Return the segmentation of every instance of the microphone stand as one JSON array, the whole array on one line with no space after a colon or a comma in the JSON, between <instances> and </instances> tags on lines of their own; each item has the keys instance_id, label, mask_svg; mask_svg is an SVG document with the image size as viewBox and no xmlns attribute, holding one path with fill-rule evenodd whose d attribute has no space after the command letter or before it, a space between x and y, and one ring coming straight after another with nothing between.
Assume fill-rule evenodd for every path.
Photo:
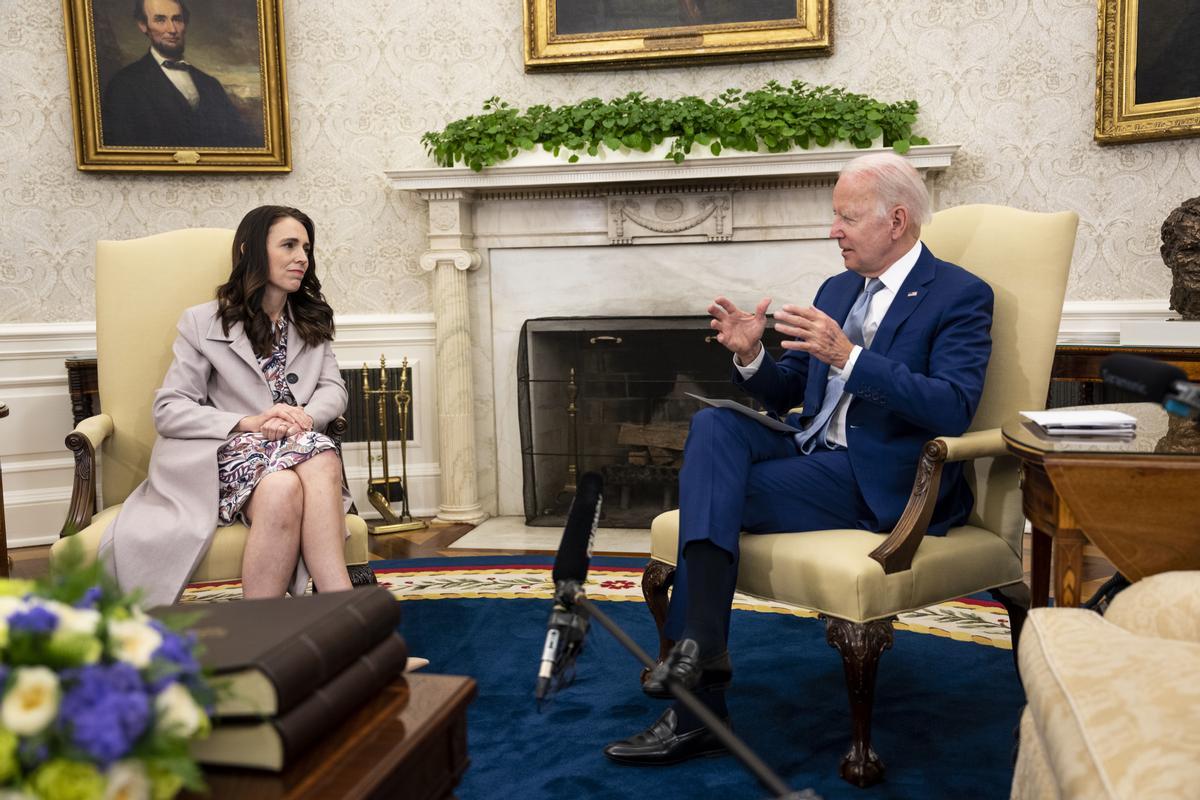
<instances>
[{"instance_id":1,"label":"microphone stand","mask_svg":"<svg viewBox=\"0 0 1200 800\"><path fill-rule=\"evenodd\" d=\"M709 729L742 763L746 768L772 796L780 800L801 800L805 797L813 797L812 792L795 793L706 706L698 700L694 694L672 677L668 677L666 684L671 693ZM656 664L645 651L588 598L580 589L571 600L580 605L625 647L643 666L653 669Z\"/></svg>"}]
</instances>

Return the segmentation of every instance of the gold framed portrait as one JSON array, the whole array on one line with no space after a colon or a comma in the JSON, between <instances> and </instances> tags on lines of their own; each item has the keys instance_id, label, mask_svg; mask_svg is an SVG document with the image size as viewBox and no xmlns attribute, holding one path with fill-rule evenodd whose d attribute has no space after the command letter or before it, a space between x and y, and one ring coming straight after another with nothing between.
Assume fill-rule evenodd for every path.
<instances>
[{"instance_id":1,"label":"gold framed portrait","mask_svg":"<svg viewBox=\"0 0 1200 800\"><path fill-rule=\"evenodd\" d=\"M1197 55L1200 39L1200 0L1099 0L1095 140L1102 144L1155 140L1200 135L1200 59Z\"/></svg>"},{"instance_id":2,"label":"gold framed portrait","mask_svg":"<svg viewBox=\"0 0 1200 800\"><path fill-rule=\"evenodd\" d=\"M744 61L827 55L831 52L830 0L524 0L525 68L527 72L547 70L588 70L707 63L717 61Z\"/></svg>"},{"instance_id":3,"label":"gold framed portrait","mask_svg":"<svg viewBox=\"0 0 1200 800\"><path fill-rule=\"evenodd\" d=\"M291 164L282 5L280 0L63 0L77 164L79 170L97 172L289 173Z\"/></svg>"}]
</instances>

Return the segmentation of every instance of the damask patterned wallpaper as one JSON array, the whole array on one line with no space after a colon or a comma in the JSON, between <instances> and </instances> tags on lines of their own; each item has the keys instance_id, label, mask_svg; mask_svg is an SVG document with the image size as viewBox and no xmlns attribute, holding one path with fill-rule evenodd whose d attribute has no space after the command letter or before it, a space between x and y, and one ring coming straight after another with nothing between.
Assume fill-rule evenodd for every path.
<instances>
[{"instance_id":1,"label":"damask patterned wallpaper","mask_svg":"<svg viewBox=\"0 0 1200 800\"><path fill-rule=\"evenodd\" d=\"M1069 296L1072 300L1164 299L1171 281L1157 254L1159 224L1182 199L1200 194L1200 139L1100 148L1092 142L1096 12L1095 0L976 0L970 2L839 0L834 10L835 52L831 58L683 69L525 75L522 68L521 0L461 0L429 3L412 0L291 0L284 4L295 171L283 177L85 175L75 170L61 5L43 0L0 0L0 322L79 321L93 319L93 243L96 239L133 237L185 226L234 226L246 209L264 202L293 203L318 220L317 248L328 295L340 313L399 313L431 310L429 281L418 265L425 226L423 204L388 189L382 170L431 165L418 142L422 132L474 111L492 94L523 105L626 93L712 95L729 86L755 87L772 78L836 84L885 99L918 98L922 108L918 130L936 143L962 143L954 168L941 179L942 205L991 201L1037 210L1075 209L1082 219ZM194 31L203 0L194 0Z\"/></svg>"}]
</instances>

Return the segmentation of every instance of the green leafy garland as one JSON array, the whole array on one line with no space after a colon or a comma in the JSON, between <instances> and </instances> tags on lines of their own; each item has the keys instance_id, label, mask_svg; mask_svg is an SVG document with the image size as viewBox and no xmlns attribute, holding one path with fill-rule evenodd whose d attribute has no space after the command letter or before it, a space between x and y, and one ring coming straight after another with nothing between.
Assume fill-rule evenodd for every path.
<instances>
[{"instance_id":1,"label":"green leafy garland","mask_svg":"<svg viewBox=\"0 0 1200 800\"><path fill-rule=\"evenodd\" d=\"M644 152L674 136L667 158L680 163L696 144L707 147L714 156L724 149L757 152L761 142L769 152L783 152L795 147L825 146L834 141L846 141L859 148L868 148L877 137L901 155L915 144L928 144L927 139L911 134L918 107L915 100L886 103L836 87L814 86L795 80L788 87L772 80L760 89L746 92L732 87L709 102L691 95L671 100L648 98L638 91L607 102L594 98L554 108L539 104L521 112L494 96L483 104L484 113L454 121L439 132L427 132L420 139L439 166L451 167L460 162L477 171L507 160L538 145L557 156L562 149L571 152L570 163L578 161L580 152L595 156L602 146L614 151L623 147Z\"/></svg>"}]
</instances>

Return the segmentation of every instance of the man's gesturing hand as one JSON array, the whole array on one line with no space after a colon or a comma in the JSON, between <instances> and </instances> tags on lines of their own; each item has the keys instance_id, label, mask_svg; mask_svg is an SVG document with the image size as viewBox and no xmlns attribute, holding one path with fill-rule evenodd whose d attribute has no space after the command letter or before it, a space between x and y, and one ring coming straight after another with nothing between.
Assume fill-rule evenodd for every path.
<instances>
[{"instance_id":1,"label":"man's gesturing hand","mask_svg":"<svg viewBox=\"0 0 1200 800\"><path fill-rule=\"evenodd\" d=\"M776 321L776 330L785 335L797 337L800 341L784 339L782 346L787 349L804 351L823 362L843 369L853 349L853 345L836 322L819 309L786 305L774 314Z\"/></svg>"},{"instance_id":2,"label":"man's gesturing hand","mask_svg":"<svg viewBox=\"0 0 1200 800\"><path fill-rule=\"evenodd\" d=\"M747 365L758 355L761 338L766 326L766 313L771 301L770 297L762 299L752 313L740 311L728 298L718 296L707 310L711 316L710 327L717 332L716 340L736 355L739 364Z\"/></svg>"}]
</instances>

